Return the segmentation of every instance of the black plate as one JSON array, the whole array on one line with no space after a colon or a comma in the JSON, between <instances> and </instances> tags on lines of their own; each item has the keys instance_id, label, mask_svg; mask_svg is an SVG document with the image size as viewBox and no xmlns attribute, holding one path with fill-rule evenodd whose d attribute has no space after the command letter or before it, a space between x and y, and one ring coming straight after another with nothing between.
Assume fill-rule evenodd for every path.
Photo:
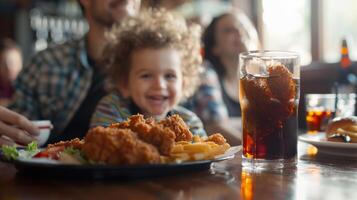
<instances>
[{"instance_id":1,"label":"black plate","mask_svg":"<svg viewBox=\"0 0 357 200\"><path fill-rule=\"evenodd\" d=\"M20 175L27 175L39 177L50 177L67 178L74 179L72 178L89 179L124 179L122 180L141 178L174 175L194 171L210 169L211 163L233 158L235 153L241 148L232 147L228 153L213 160L206 160L167 164L156 164L134 165L117 166L103 165L73 165L53 163L43 163L19 160L9 161L5 161L15 165L18 170ZM2 154L0 153L0 158L4 161Z\"/></svg>"}]
</instances>

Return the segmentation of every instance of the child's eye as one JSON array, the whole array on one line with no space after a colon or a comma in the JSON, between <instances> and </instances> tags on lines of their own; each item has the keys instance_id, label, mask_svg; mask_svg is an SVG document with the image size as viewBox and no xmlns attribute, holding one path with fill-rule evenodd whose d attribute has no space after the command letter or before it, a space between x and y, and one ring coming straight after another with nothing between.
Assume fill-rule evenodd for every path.
<instances>
[{"instance_id":1,"label":"child's eye","mask_svg":"<svg viewBox=\"0 0 357 200\"><path fill-rule=\"evenodd\" d=\"M173 80L176 79L177 75L176 77L176 74L166 74L165 77L165 79L169 80Z\"/></svg>"},{"instance_id":2,"label":"child's eye","mask_svg":"<svg viewBox=\"0 0 357 200\"><path fill-rule=\"evenodd\" d=\"M149 74L142 74L141 73L140 78L147 79L151 77L151 75Z\"/></svg>"}]
</instances>

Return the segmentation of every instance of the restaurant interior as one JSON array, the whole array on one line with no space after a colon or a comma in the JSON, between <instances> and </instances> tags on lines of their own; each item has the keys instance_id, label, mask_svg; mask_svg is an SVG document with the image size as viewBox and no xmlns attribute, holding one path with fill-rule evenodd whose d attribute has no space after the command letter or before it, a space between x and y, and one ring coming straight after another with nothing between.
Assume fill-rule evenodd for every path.
<instances>
[{"instance_id":1,"label":"restaurant interior","mask_svg":"<svg viewBox=\"0 0 357 200\"><path fill-rule=\"evenodd\" d=\"M341 57L342 40L346 39L352 71L357 71L352 67L356 65L357 51L355 51L357 43L357 30L354 25L355 21L352 9L357 5L352 1L336 5L334 0L322 1L311 1L307 0L296 2L277 0L272 1L258 0L210 0L206 1L200 0L185 1L185 0L166 1L154 0L143 0L143 7L162 7L176 10L184 15L189 19L199 21L204 27L216 15L223 12L227 7L232 6L240 9L248 16L257 29L262 49L294 51L301 55L301 83L299 111L299 127L305 129L306 123L304 113L306 112L304 95L308 93L331 93L335 83L338 79ZM53 0L49 1L35 0L28 1L16 0L5 0L0 2L0 25L3 29L0 33L0 38L9 38L15 41L22 50L24 65L31 55L46 48L51 43L62 43L67 40L83 36L87 32L88 27L76 0ZM352 80L351 84L357 84Z\"/></svg>"},{"instance_id":2,"label":"restaurant interior","mask_svg":"<svg viewBox=\"0 0 357 200\"><path fill-rule=\"evenodd\" d=\"M200 164L183 162L184 167L171 165L151 168L149 165L129 167L90 167L80 168L63 166L53 167L36 163L11 162L4 160L4 152L0 154L0 199L89 199L108 198L141 199L356 199L357 167L357 134L357 106L356 99L357 75L357 1L351 0L338 1L334 0L172 0L141 0L141 10L150 9L164 9L184 17L188 24L198 24L204 32L216 17L228 11L242 13L250 24L258 42L256 46L245 49L246 51L263 50L290 52L298 54L297 69L290 70L292 75L297 77L295 102L290 99L289 105L295 103L294 112L297 118L295 140L294 168L284 162L289 156L289 148L285 146L279 162L283 166L279 170L263 169L268 165L260 165L260 149L255 145L252 151L246 144L252 143L247 136L239 136L238 142L231 142L230 137L225 135L223 129L216 129L202 120L207 133L222 132L228 143L220 144L220 153L226 151L226 157L205 163L203 158L212 160L213 157L203 157ZM21 67L17 73L21 74L33 57L52 46L86 37L89 30L89 25L79 2L94 2L94 0L0 0L0 40L12 41L20 51ZM241 135L247 125L242 124L249 120L249 113L243 106L243 95L249 96L249 91L242 92L244 88L237 95L238 85L236 83L235 97L242 106L239 112L248 112L242 116L231 116L229 121L220 122L222 126L230 127ZM331 110L328 116L321 116L321 110L315 112L311 109L322 95L326 94L330 98ZM5 86L0 86L0 107L7 107L14 100L14 96L9 96ZM347 129L334 128L332 122L345 117L353 121L353 128ZM0 116L0 138L6 136L1 124L12 125ZM132 0L103 0L107 2L120 4ZM244 69L245 57L240 57L238 69ZM275 57L280 66L284 66L286 60L279 57ZM275 110L275 104L269 104L272 108L266 112L272 114L281 110ZM9 75L1 68L0 81ZM266 116L264 123L273 123L274 119ZM214 142L219 139L204 140L195 138L202 142ZM348 101L339 96L344 94L350 95ZM185 148L176 142L175 149ZM14 86L10 92L15 94L18 88ZM253 111L253 116L259 117L259 111ZM323 139L316 139L319 133L323 133ZM93 149L83 152L94 155ZM258 166L259 170L248 168L253 165ZM57 139L50 137L46 144ZM267 135L271 130L267 126L261 126L267 129ZM241 79L239 84L249 84ZM283 126L295 126L284 122ZM286 136L281 136L281 140L288 140ZM255 121L253 125L262 128ZM279 134L285 134L285 127ZM231 143L231 148L223 145ZM42 176L32 176L44 172ZM50 120L48 119L28 119L32 120ZM258 158L257 164L251 164ZM206 50L202 44L201 51ZM231 113L228 106L226 112ZM23 173L26 169L31 173ZM15 84L16 78L10 84ZM293 145L288 142L283 145ZM169 162L169 157L163 162ZM63 177L53 176L53 173Z\"/></svg>"}]
</instances>

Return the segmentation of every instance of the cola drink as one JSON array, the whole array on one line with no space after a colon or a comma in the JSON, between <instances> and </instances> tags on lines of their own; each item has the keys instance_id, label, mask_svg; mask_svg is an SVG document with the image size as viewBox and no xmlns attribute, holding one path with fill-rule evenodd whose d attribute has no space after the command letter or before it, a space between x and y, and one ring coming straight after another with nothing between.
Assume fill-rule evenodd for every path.
<instances>
[{"instance_id":1,"label":"cola drink","mask_svg":"<svg viewBox=\"0 0 357 200\"><path fill-rule=\"evenodd\" d=\"M299 73L295 74L297 70L294 71L296 61L288 62L274 62L268 61L264 63L267 65L262 65L264 69L253 70L249 72L249 65L253 65L251 61L253 56L249 56L240 55L240 68L239 96L242 114L243 140L243 161L248 161L249 164L260 163L264 163L264 161L271 161L271 164L281 161L280 167L284 167L285 161L289 161L296 162L297 149L298 111L300 84ZM262 57L262 53L258 52L257 55ZM274 60L274 54L271 60Z\"/></svg>"}]
</instances>

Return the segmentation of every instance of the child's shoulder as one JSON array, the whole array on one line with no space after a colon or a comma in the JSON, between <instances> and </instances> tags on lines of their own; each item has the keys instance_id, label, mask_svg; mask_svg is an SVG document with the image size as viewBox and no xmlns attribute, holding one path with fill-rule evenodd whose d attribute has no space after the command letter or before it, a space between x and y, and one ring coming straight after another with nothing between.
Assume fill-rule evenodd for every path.
<instances>
[{"instance_id":1,"label":"child's shoulder","mask_svg":"<svg viewBox=\"0 0 357 200\"><path fill-rule=\"evenodd\" d=\"M91 121L91 127L102 126L106 127L113 123L120 122L121 122L127 119L131 114L126 100L119 95L115 93L109 93L109 94L103 97L98 104L93 114Z\"/></svg>"},{"instance_id":2,"label":"child's shoulder","mask_svg":"<svg viewBox=\"0 0 357 200\"><path fill-rule=\"evenodd\" d=\"M100 103L104 103L119 104L124 104L122 105L126 104L126 101L119 93L115 92L111 92L109 93L103 97L102 98L100 101Z\"/></svg>"},{"instance_id":3,"label":"child's shoulder","mask_svg":"<svg viewBox=\"0 0 357 200\"><path fill-rule=\"evenodd\" d=\"M113 112L117 112L124 116L130 115L128 99L123 98L120 94L115 92L111 92L102 98L99 102L97 108L97 110L103 110L104 108L109 109Z\"/></svg>"}]
</instances>

